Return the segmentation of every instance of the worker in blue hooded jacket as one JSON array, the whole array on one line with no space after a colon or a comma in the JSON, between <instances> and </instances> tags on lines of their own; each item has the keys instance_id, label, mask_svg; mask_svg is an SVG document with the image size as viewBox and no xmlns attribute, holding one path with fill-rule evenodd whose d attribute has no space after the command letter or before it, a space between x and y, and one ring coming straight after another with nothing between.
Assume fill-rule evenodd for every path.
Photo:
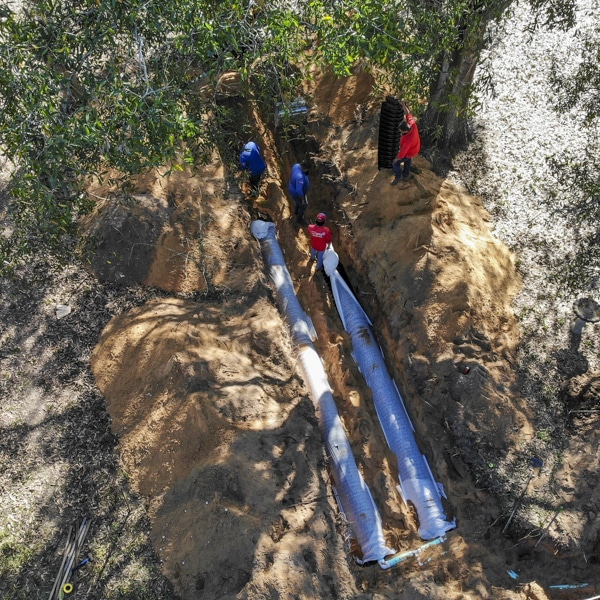
<instances>
[{"instance_id":1,"label":"worker in blue hooded jacket","mask_svg":"<svg viewBox=\"0 0 600 600\"><path fill-rule=\"evenodd\" d=\"M266 168L266 164L261 154L259 146L255 142L249 141L244 147L240 155L239 159L242 170L248 170L250 175L249 180L253 194L257 195L258 193L260 179Z\"/></svg>"},{"instance_id":2,"label":"worker in blue hooded jacket","mask_svg":"<svg viewBox=\"0 0 600 600\"><path fill-rule=\"evenodd\" d=\"M297 217L297 222L301 224L304 223L304 217L308 204L307 194L310 186L308 175L309 169L309 165L306 160L301 163L297 163L292 166L288 190L295 205L295 214Z\"/></svg>"}]
</instances>

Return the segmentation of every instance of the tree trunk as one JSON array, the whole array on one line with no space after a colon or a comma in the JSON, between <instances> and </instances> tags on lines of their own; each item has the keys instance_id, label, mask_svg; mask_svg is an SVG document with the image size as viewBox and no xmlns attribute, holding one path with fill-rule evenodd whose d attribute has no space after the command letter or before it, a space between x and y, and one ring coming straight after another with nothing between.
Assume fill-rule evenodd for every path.
<instances>
[{"instance_id":1,"label":"tree trunk","mask_svg":"<svg viewBox=\"0 0 600 600\"><path fill-rule=\"evenodd\" d=\"M440 57L438 75L431 85L427 110L420 121L424 148L429 151L434 159L438 156L449 158L468 143L470 136L468 123L469 105L472 95L472 89L476 68L482 51L485 46L485 35L488 25L500 17L513 0L501 0L493 3L486 9L477 1L473 3L469 12L458 27L460 41L454 52L446 52Z\"/></svg>"},{"instance_id":2,"label":"tree trunk","mask_svg":"<svg viewBox=\"0 0 600 600\"><path fill-rule=\"evenodd\" d=\"M474 76L481 49L474 51L464 49L451 56L444 56L439 76L433 86L428 107L420 123L424 145L434 148L446 155L450 154L466 145L469 140L469 131L467 119L469 103Z\"/></svg>"}]
</instances>

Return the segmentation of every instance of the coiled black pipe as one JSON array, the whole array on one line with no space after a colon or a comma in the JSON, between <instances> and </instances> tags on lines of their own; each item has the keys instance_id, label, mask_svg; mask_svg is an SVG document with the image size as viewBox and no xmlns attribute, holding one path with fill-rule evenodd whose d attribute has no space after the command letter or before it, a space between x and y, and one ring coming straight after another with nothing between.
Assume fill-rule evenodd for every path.
<instances>
[{"instance_id":1,"label":"coiled black pipe","mask_svg":"<svg viewBox=\"0 0 600 600\"><path fill-rule=\"evenodd\" d=\"M399 100L393 96L387 96L385 101L381 105L378 144L378 169L389 169L398 151L400 136L399 125L404 117L404 112Z\"/></svg>"}]
</instances>

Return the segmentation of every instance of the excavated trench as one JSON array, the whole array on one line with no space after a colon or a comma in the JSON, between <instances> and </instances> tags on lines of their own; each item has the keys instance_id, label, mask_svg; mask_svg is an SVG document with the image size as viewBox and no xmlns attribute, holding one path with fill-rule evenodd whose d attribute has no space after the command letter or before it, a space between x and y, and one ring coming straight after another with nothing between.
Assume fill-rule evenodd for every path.
<instances>
[{"instance_id":1,"label":"excavated trench","mask_svg":"<svg viewBox=\"0 0 600 600\"><path fill-rule=\"evenodd\" d=\"M323 360L337 406L358 466L373 494L374 500L382 516L386 543L395 548L418 547L422 542L417 534L418 522L414 507L403 502L397 488L398 477L397 458L389 449L375 410L371 391L352 357L352 345L335 308L328 277L308 261L309 240L306 229L296 224L293 215L293 205L281 189L276 195L271 187L266 196L277 196L284 206L280 209L267 208L277 227L279 239L287 259L287 267L297 287L298 299L313 321L318 337L315 346ZM289 145L276 137L278 148L266 150L286 157L282 173L278 174L281 181L286 182L286 174L294 163L309 160L311 167L309 175L311 183L306 219L312 223L317 213L326 212L332 233L333 246L340 259L338 270L367 313L375 329L386 326L376 295L367 279L364 268L357 257L350 221L337 201L340 191L348 192L349 184L344 181L335 163L320 156L319 144L311 135L294 135ZM385 345L381 337L378 341L386 357ZM353 544L354 553L360 558L360 549ZM449 515L453 514L452 506L445 503ZM267 207L260 200L252 206ZM424 445L421 439L416 441L420 448ZM264 215L260 209L255 214L259 216Z\"/></svg>"}]
</instances>

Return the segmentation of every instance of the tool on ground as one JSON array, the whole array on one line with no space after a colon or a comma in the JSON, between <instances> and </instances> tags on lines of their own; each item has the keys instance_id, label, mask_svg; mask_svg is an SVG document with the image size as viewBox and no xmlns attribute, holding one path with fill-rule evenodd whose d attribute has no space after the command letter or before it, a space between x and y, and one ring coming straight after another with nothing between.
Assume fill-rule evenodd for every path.
<instances>
[{"instance_id":1,"label":"tool on ground","mask_svg":"<svg viewBox=\"0 0 600 600\"><path fill-rule=\"evenodd\" d=\"M89 557L87 557L84 559L77 565L71 569L71 574L73 573L84 566L90 562L92 562L92 559Z\"/></svg>"},{"instance_id":2,"label":"tool on ground","mask_svg":"<svg viewBox=\"0 0 600 600\"><path fill-rule=\"evenodd\" d=\"M544 538L548 532L551 526L558 516L563 509L562 505L558 510L557 510L548 524L544 529L544 530L534 546L534 550L537 547Z\"/></svg>"},{"instance_id":3,"label":"tool on ground","mask_svg":"<svg viewBox=\"0 0 600 600\"><path fill-rule=\"evenodd\" d=\"M70 580L74 571L91 561L88 557L75 566L77 560L90 526L90 522L85 516L76 531L71 525L67 538L60 567L48 600L61 600L64 596L73 592L74 587Z\"/></svg>"},{"instance_id":4,"label":"tool on ground","mask_svg":"<svg viewBox=\"0 0 600 600\"><path fill-rule=\"evenodd\" d=\"M508 528L518 508L521 503L528 488L529 484L535 473L534 469L541 469L543 466L543 461L536 457L532 457L530 461L532 468L530 471L530 473L525 485L520 495L514 505L511 513L501 533L504 534Z\"/></svg>"}]
</instances>

